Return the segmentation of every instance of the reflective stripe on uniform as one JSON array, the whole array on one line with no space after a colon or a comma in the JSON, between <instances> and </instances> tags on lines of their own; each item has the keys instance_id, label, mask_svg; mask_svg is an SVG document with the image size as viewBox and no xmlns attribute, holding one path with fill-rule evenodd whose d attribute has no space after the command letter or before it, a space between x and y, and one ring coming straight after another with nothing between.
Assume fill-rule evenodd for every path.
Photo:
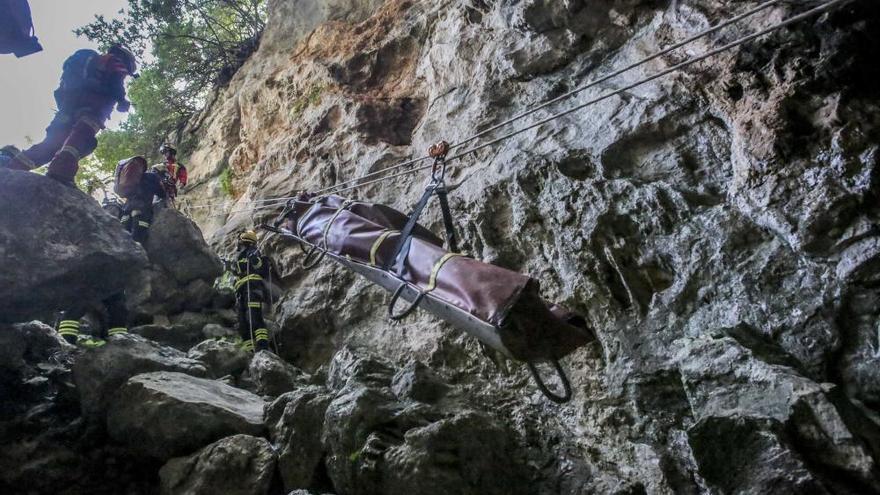
<instances>
[{"instance_id":1,"label":"reflective stripe on uniform","mask_svg":"<svg viewBox=\"0 0 880 495\"><path fill-rule=\"evenodd\" d=\"M127 222L132 218L128 215L125 215L120 218L120 222L123 223Z\"/></svg>"},{"instance_id":2,"label":"reflective stripe on uniform","mask_svg":"<svg viewBox=\"0 0 880 495\"><path fill-rule=\"evenodd\" d=\"M110 328L108 331L108 336L120 335L128 333L128 329L124 327L113 327L115 328Z\"/></svg>"},{"instance_id":3,"label":"reflective stripe on uniform","mask_svg":"<svg viewBox=\"0 0 880 495\"><path fill-rule=\"evenodd\" d=\"M262 303L258 302L249 302L248 305L249 308L260 308L262 307Z\"/></svg>"},{"instance_id":4,"label":"reflective stripe on uniform","mask_svg":"<svg viewBox=\"0 0 880 495\"><path fill-rule=\"evenodd\" d=\"M93 129L96 133L102 129L101 124L94 119L86 116L82 116L78 121L88 126Z\"/></svg>"},{"instance_id":5,"label":"reflective stripe on uniform","mask_svg":"<svg viewBox=\"0 0 880 495\"><path fill-rule=\"evenodd\" d=\"M238 279L234 286L234 289L237 290L241 287L246 283L250 281L261 281L263 280L261 276L256 274L252 274Z\"/></svg>"},{"instance_id":6,"label":"reflective stripe on uniform","mask_svg":"<svg viewBox=\"0 0 880 495\"><path fill-rule=\"evenodd\" d=\"M370 263L372 267L377 265L376 257L378 250L382 244L390 235L395 233L399 233L399 231L391 230L385 230L377 239L373 244L370 251Z\"/></svg>"},{"instance_id":7,"label":"reflective stripe on uniform","mask_svg":"<svg viewBox=\"0 0 880 495\"><path fill-rule=\"evenodd\" d=\"M254 349L254 344L253 340L249 339L248 340L244 340L241 344L241 348L246 351L250 350L251 351L255 350Z\"/></svg>"},{"instance_id":8,"label":"reflective stripe on uniform","mask_svg":"<svg viewBox=\"0 0 880 495\"><path fill-rule=\"evenodd\" d=\"M35 162L28 157L24 152L19 152L14 158L14 160L16 160L26 165L31 168L35 168L36 166Z\"/></svg>"},{"instance_id":9,"label":"reflective stripe on uniform","mask_svg":"<svg viewBox=\"0 0 880 495\"><path fill-rule=\"evenodd\" d=\"M80 159L81 155L80 151L76 148L72 146L67 145L67 146L62 147L60 151L57 153L67 153L73 156L76 160Z\"/></svg>"},{"instance_id":10,"label":"reflective stripe on uniform","mask_svg":"<svg viewBox=\"0 0 880 495\"><path fill-rule=\"evenodd\" d=\"M79 335L80 323L78 320L61 320L58 326L58 334L62 336L71 336L75 337Z\"/></svg>"},{"instance_id":11,"label":"reflective stripe on uniform","mask_svg":"<svg viewBox=\"0 0 880 495\"><path fill-rule=\"evenodd\" d=\"M255 330L254 334L257 341L268 341L269 339L269 334L267 329L262 328L260 329Z\"/></svg>"},{"instance_id":12,"label":"reflective stripe on uniform","mask_svg":"<svg viewBox=\"0 0 880 495\"><path fill-rule=\"evenodd\" d=\"M429 283L426 289L426 293L432 291L436 288L437 277L442 267L451 259L458 257L463 257L464 255L457 253L446 253L441 259L437 261L432 269L429 280Z\"/></svg>"},{"instance_id":13,"label":"reflective stripe on uniform","mask_svg":"<svg viewBox=\"0 0 880 495\"><path fill-rule=\"evenodd\" d=\"M141 227L148 228L150 227L150 223L145 221L138 221L138 225Z\"/></svg>"}]
</instances>

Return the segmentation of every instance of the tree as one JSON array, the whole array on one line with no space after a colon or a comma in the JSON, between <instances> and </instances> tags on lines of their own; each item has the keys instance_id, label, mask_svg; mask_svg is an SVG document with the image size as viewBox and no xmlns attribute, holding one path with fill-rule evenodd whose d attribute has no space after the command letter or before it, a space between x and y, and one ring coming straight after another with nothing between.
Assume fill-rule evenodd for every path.
<instances>
[{"instance_id":1,"label":"tree","mask_svg":"<svg viewBox=\"0 0 880 495\"><path fill-rule=\"evenodd\" d=\"M109 168L130 152L157 159L157 146L169 136L178 133L190 118L201 109L209 92L219 85L224 85L257 47L265 25L266 13L265 0L128 0L128 8L120 12L120 18L108 19L101 16L74 32L106 47L115 43L125 44L147 63L142 63L141 77L133 81L129 88L129 97L135 110L117 133L104 131L99 137L99 145L95 155L102 168Z\"/></svg>"}]
</instances>

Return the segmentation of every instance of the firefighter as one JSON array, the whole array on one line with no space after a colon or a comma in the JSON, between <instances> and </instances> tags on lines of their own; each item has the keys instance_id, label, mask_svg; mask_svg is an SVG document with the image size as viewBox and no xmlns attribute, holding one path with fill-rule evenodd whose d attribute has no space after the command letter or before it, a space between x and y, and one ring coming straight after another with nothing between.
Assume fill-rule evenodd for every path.
<instances>
[{"instance_id":1,"label":"firefighter","mask_svg":"<svg viewBox=\"0 0 880 495\"><path fill-rule=\"evenodd\" d=\"M184 188L186 186L188 178L186 166L177 162L177 150L172 146L166 143L160 147L159 152L165 159L164 164L168 174L175 187L175 190ZM155 168L159 165L153 167Z\"/></svg>"},{"instance_id":2,"label":"firefighter","mask_svg":"<svg viewBox=\"0 0 880 495\"><path fill-rule=\"evenodd\" d=\"M171 203L172 207L176 208L175 201L177 194L177 188L175 180L172 177L169 172L168 167L164 162L151 167L151 172L155 173L159 178L167 199Z\"/></svg>"},{"instance_id":3,"label":"firefighter","mask_svg":"<svg viewBox=\"0 0 880 495\"><path fill-rule=\"evenodd\" d=\"M242 346L245 350L254 352L269 349L269 333L263 318L262 306L268 296L265 278L269 276L271 268L269 260L261 254L257 246L257 237L255 232L250 230L240 233L239 238L239 252L236 259L231 262L231 269L236 278L234 286L238 311L238 326L242 341Z\"/></svg>"},{"instance_id":4,"label":"firefighter","mask_svg":"<svg viewBox=\"0 0 880 495\"><path fill-rule=\"evenodd\" d=\"M125 202L122 207L122 214L120 221L125 229L130 232L134 241L142 244L146 242L154 214L154 203L156 199L162 200L167 197L159 175L154 172L149 171L143 173L134 193L125 198Z\"/></svg>"},{"instance_id":5,"label":"firefighter","mask_svg":"<svg viewBox=\"0 0 880 495\"><path fill-rule=\"evenodd\" d=\"M126 99L124 83L126 76L136 77L136 59L130 51L119 45L114 45L103 55L91 50L79 50L65 61L60 85L54 94L58 110L55 117L46 130L46 138L23 152L7 148L0 160L0 166L21 170L30 170L49 162L47 176L66 184L72 185L78 169L78 161L93 152L97 145L96 134L103 128L115 108L121 112L128 112L131 103Z\"/></svg>"},{"instance_id":6,"label":"firefighter","mask_svg":"<svg viewBox=\"0 0 880 495\"><path fill-rule=\"evenodd\" d=\"M85 307L77 308L63 312L59 322L57 331L68 343L85 347L100 347L113 337L128 334L127 324L128 318L128 312L126 306L125 292L120 292L102 301L106 311L106 319L101 327L101 333L97 336L83 336L79 333L81 325L80 321L87 311Z\"/></svg>"},{"instance_id":7,"label":"firefighter","mask_svg":"<svg viewBox=\"0 0 880 495\"><path fill-rule=\"evenodd\" d=\"M101 328L101 333L97 336L84 336L80 334L80 321L87 312L87 307L78 307L62 312L57 328L58 333L70 344L93 348L103 346L108 338L128 334L128 313L125 292L121 291L102 301L106 313L106 317ZM101 207L112 215L117 216L121 213L118 202L112 201L105 197Z\"/></svg>"}]
</instances>

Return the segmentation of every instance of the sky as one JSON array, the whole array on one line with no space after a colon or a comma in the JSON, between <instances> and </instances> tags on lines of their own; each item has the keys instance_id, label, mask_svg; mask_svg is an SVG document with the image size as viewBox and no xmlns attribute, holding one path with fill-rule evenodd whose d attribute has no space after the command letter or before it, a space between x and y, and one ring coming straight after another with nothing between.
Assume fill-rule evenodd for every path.
<instances>
[{"instance_id":1,"label":"sky","mask_svg":"<svg viewBox=\"0 0 880 495\"><path fill-rule=\"evenodd\" d=\"M127 4L127 0L29 0L37 36L44 49L42 52L19 59L12 55L0 55L0 147L9 144L27 147L27 136L36 141L42 140L45 130L55 113L53 93L59 82L63 61L76 50L82 48L96 48L90 41L76 37L71 31L90 22L97 13L113 18ZM117 126L125 117L117 112L110 123L110 127Z\"/></svg>"}]
</instances>

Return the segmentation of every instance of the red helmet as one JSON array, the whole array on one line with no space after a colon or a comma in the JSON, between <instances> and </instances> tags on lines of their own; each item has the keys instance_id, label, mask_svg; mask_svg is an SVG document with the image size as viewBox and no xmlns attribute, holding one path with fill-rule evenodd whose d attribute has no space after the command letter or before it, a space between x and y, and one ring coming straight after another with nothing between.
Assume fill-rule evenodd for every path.
<instances>
[{"instance_id":1,"label":"red helmet","mask_svg":"<svg viewBox=\"0 0 880 495\"><path fill-rule=\"evenodd\" d=\"M135 56L130 50L121 45L116 44L111 46L108 50L107 53L115 58L121 65L118 69L120 72L123 70L133 77L137 77L137 64ZM117 69L115 66L111 69Z\"/></svg>"}]
</instances>

